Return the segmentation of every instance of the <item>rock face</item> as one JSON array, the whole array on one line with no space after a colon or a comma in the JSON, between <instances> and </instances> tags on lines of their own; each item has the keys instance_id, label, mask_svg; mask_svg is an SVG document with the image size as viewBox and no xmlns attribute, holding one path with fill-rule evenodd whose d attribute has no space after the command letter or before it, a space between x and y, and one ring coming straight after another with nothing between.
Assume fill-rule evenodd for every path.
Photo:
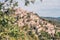
<instances>
[{"instance_id":1,"label":"rock face","mask_svg":"<svg viewBox=\"0 0 60 40\"><path fill-rule=\"evenodd\" d=\"M17 20L18 26L22 27L26 25L27 25L32 28L32 31L33 29L35 33L39 35L40 31L42 31L42 30L49 33L49 34L54 35L55 33L55 25L54 25L50 23L44 19L43 19L37 15L37 14L32 12L28 12L20 8L16 8L18 9L14 9L16 10L15 13L15 17L17 17Z\"/></svg>"}]
</instances>

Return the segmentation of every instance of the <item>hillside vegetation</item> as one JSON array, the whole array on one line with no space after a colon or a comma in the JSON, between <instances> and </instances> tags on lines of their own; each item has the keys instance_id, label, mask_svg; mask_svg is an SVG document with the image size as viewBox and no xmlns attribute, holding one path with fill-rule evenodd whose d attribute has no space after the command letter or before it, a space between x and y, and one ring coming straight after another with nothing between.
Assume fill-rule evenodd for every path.
<instances>
[{"instance_id":1,"label":"hillside vegetation","mask_svg":"<svg viewBox=\"0 0 60 40\"><path fill-rule=\"evenodd\" d=\"M40 17L35 13L31 12L28 12L24 10L17 8L19 9L10 10L12 9L7 10L10 12L4 12L0 11L0 40L51 40L52 39L53 40L54 39L58 40L60 38L60 31L56 31L55 27L57 26L55 25ZM57 38L58 38L58 39L57 39Z\"/></svg>"},{"instance_id":2,"label":"hillside vegetation","mask_svg":"<svg viewBox=\"0 0 60 40\"><path fill-rule=\"evenodd\" d=\"M60 30L57 29L57 25L54 24L56 23L52 23L52 21L44 19L45 18L39 17L36 13L30 12L29 12L21 8L14 8L17 6L17 2L13 2L13 0L9 0L11 1L8 0L5 0L5 2L0 2L0 40L60 40ZM9 5L8 3L6 4L4 3L8 2L9 1ZM6 7L7 5L7 9Z\"/></svg>"}]
</instances>

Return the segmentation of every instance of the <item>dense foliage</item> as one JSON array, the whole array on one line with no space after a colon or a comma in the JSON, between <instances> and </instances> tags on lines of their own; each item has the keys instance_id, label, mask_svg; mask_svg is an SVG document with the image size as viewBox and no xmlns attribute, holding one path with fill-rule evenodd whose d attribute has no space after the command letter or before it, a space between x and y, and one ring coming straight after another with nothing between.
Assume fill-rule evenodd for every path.
<instances>
[{"instance_id":1,"label":"dense foliage","mask_svg":"<svg viewBox=\"0 0 60 40\"><path fill-rule=\"evenodd\" d=\"M19 28L17 23L15 24L16 20L18 20L13 15L14 14L14 11L13 8L16 6L17 6L17 2L13 3L13 0L5 0L4 2L0 2L0 40L38 40L38 38L37 37L35 37L35 34L32 34L33 32L31 31L31 34L29 35L28 32L26 33L26 31L24 31L24 29L21 29L20 27ZM6 5L6 6L3 5L5 4L6 2L8 2L8 1L10 2L10 4L8 4L9 5L9 7ZM7 9L4 8L7 6ZM13 5L13 7L11 5ZM12 3L13 3L13 4ZM27 29L27 28L26 29ZM32 36L33 35L33 36Z\"/></svg>"},{"instance_id":2,"label":"dense foliage","mask_svg":"<svg viewBox=\"0 0 60 40\"><path fill-rule=\"evenodd\" d=\"M36 33L34 33L34 31L31 30L31 28L30 29L28 25L25 25L23 28L19 27L18 24L16 22L17 19L13 16L14 13L13 7L17 6L17 2L13 3L13 0L5 0L5 2L4 3L0 2L0 40L50 40L55 38L51 38L51 35L50 35L46 32L45 31L42 31L40 32L40 35L38 35ZM9 8L5 9L6 6L3 6L8 1L10 2L9 7L7 6ZM60 37L60 32L56 33L55 37ZM33 3L33 1L31 1ZM13 5L13 7L11 5ZM3 10L2 12L1 10ZM28 3L28 2L27 3ZM13 3L13 4L12 3Z\"/></svg>"}]
</instances>

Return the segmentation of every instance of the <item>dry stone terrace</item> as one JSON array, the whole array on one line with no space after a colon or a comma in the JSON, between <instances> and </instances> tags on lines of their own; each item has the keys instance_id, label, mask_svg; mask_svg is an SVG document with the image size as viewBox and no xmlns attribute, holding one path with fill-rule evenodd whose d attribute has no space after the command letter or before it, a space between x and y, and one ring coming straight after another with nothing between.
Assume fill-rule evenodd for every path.
<instances>
[{"instance_id":1,"label":"dry stone terrace","mask_svg":"<svg viewBox=\"0 0 60 40\"><path fill-rule=\"evenodd\" d=\"M55 32L55 28L54 30L55 27L56 26L40 18L39 16L32 12L27 12L27 11L20 8L16 8L18 9L15 9L15 16L19 18L17 22L20 27L22 27L26 25L27 23L28 27L29 27L33 28L31 29L36 31L33 32L36 32L37 31L38 35L41 30L42 30L49 33L49 34L53 34L54 36Z\"/></svg>"}]
</instances>

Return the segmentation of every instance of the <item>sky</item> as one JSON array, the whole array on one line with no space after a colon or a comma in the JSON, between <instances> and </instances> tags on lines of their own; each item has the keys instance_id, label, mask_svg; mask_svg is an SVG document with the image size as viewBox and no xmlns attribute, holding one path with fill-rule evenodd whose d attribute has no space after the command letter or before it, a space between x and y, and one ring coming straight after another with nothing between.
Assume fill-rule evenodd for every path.
<instances>
[{"instance_id":1,"label":"sky","mask_svg":"<svg viewBox=\"0 0 60 40\"><path fill-rule=\"evenodd\" d=\"M40 2L40 0L36 0L35 4L30 4L30 5L26 7L26 5L25 7L23 2L22 1L24 0L20 1L18 0L19 2L20 7L21 7L30 11L36 12L39 16L50 17L60 17L60 0L43 0L43 2Z\"/></svg>"},{"instance_id":2,"label":"sky","mask_svg":"<svg viewBox=\"0 0 60 40\"><path fill-rule=\"evenodd\" d=\"M36 12L39 16L50 17L60 17L60 0L43 0L43 2L40 2L40 0L36 0L34 4L30 3L30 5L26 6L24 4L24 0L17 0L19 5L19 7L23 8L28 11Z\"/></svg>"}]
</instances>

